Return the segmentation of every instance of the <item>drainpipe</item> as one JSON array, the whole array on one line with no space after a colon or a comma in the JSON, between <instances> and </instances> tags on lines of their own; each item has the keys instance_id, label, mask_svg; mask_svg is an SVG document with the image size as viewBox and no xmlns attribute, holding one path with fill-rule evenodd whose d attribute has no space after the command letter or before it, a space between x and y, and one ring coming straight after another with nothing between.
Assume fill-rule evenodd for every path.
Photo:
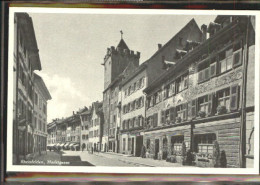
<instances>
[{"instance_id":1,"label":"drainpipe","mask_svg":"<svg viewBox=\"0 0 260 185\"><path fill-rule=\"evenodd\" d=\"M246 167L246 161L245 157L246 151L246 95L247 81L247 77L248 59L249 39L249 25L251 16L248 16L247 24L246 35L245 45L246 45L243 50L246 48L245 56L243 58L243 73L242 88L241 107L241 112L240 139L240 150L239 154L240 158L239 161L241 169Z\"/></svg>"}]
</instances>

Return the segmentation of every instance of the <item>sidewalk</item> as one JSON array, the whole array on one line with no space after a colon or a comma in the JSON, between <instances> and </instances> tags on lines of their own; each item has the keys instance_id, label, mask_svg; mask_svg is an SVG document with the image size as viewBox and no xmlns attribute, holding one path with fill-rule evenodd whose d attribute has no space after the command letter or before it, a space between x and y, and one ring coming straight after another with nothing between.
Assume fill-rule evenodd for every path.
<instances>
[{"instance_id":1,"label":"sidewalk","mask_svg":"<svg viewBox=\"0 0 260 185\"><path fill-rule=\"evenodd\" d=\"M178 163L173 163L167 162L164 160L156 160L149 158L145 158L129 156L125 156L124 154L112 153L94 153L94 155L99 156L101 156L107 158L115 158L116 155L117 160L124 162L124 163L133 165L137 166L154 167L195 167L193 166L183 166L182 164Z\"/></svg>"}]
</instances>

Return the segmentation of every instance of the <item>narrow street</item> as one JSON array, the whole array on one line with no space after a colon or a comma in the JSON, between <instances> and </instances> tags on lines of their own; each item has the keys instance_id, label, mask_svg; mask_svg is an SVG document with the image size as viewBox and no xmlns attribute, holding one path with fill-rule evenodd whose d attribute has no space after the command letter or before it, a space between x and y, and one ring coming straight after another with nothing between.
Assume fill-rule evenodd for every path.
<instances>
[{"instance_id":1,"label":"narrow street","mask_svg":"<svg viewBox=\"0 0 260 185\"><path fill-rule=\"evenodd\" d=\"M167 162L164 160L156 160L149 158L144 158L129 156L121 154L115 153L94 153L92 154L86 151L64 151L63 157L64 156L78 156L80 157L82 161L88 162L95 166L108 166L123 167L121 166L130 167L180 167L192 167L190 166L183 166L182 164L176 163L171 163Z\"/></svg>"}]
</instances>

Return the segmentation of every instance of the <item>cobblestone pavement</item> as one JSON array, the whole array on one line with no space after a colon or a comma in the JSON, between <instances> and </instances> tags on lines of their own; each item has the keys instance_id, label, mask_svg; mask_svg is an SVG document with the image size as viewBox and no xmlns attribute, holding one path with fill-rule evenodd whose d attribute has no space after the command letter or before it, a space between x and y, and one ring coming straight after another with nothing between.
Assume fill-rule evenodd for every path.
<instances>
[{"instance_id":1,"label":"cobblestone pavement","mask_svg":"<svg viewBox=\"0 0 260 185\"><path fill-rule=\"evenodd\" d=\"M85 151L63 151L66 152L62 155L70 155L72 156L79 155L82 161L87 161L95 166L118 166L135 167L139 166L144 167L192 167L190 166L183 166L182 164L178 163L171 163L167 162L164 160L156 160L148 158L144 158L128 156L120 154L108 153L98 153L90 154L89 152Z\"/></svg>"}]
</instances>

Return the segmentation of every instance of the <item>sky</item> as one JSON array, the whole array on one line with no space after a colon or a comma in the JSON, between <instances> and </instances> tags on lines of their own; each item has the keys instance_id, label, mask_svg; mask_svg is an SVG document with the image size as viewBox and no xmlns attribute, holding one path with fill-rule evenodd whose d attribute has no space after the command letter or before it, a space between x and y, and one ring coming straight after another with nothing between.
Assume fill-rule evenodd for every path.
<instances>
[{"instance_id":1,"label":"sky","mask_svg":"<svg viewBox=\"0 0 260 185\"><path fill-rule=\"evenodd\" d=\"M121 38L120 30L123 30L123 38L130 49L141 52L140 63L148 59L158 50L158 43L165 44L193 18L194 18L200 28L203 23L207 25L215 19L216 15L142 15L84 14L69 14L39 13L28 13L32 18L41 61L42 71L36 71L43 79L52 97L48 102L47 111L47 119L48 123L57 118L67 117L71 115L73 111L77 111L85 106L89 107L94 101L102 101L104 86L104 68L102 65L108 47L117 46Z\"/></svg>"}]
</instances>

